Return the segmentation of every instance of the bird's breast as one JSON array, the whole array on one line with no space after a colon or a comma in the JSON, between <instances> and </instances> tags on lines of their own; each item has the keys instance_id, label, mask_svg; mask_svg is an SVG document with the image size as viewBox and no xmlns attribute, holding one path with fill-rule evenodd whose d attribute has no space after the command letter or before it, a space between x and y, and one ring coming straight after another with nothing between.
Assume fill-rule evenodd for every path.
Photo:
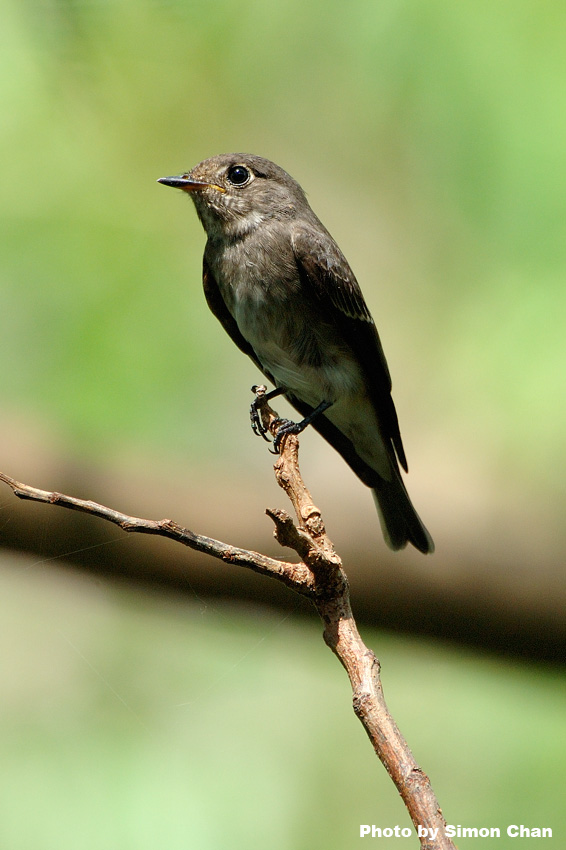
<instances>
[{"instance_id":1,"label":"bird's breast","mask_svg":"<svg viewBox=\"0 0 566 850\"><path fill-rule=\"evenodd\" d=\"M303 401L315 407L323 401L335 401L340 398L358 394L364 384L359 366L348 346L341 340L336 328L321 315L320 307L313 299L312 294L304 290L292 252L257 250L252 239L252 245L239 243L224 250L213 271L225 303L236 322L241 333L251 346L266 372L273 375L278 385L287 388Z\"/></svg>"}]
</instances>

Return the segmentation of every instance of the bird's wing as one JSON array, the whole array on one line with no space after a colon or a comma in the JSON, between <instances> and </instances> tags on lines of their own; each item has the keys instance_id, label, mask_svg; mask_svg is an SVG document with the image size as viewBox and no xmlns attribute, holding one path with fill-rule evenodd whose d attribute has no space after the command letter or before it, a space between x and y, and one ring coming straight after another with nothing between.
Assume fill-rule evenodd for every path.
<instances>
[{"instance_id":1,"label":"bird's wing","mask_svg":"<svg viewBox=\"0 0 566 850\"><path fill-rule=\"evenodd\" d=\"M205 258L203 262L203 286L205 295L209 308L223 326L233 341L241 351L249 356L263 374L276 386L276 382L271 375L267 373L257 357L254 350L241 333L236 322L225 303L213 274ZM375 472L359 458L350 441L324 416L320 416L312 424L322 435L345 459L356 473L367 486L375 486L379 479ZM290 395L286 394L289 400L304 418L313 412L313 408Z\"/></svg>"},{"instance_id":2,"label":"bird's wing","mask_svg":"<svg viewBox=\"0 0 566 850\"><path fill-rule=\"evenodd\" d=\"M401 439L396 411L391 395L391 378L378 333L357 281L345 258L331 236L324 229L313 235L313 231L299 228L293 232L292 241L296 261L302 283L314 298L319 311L336 329L341 338L348 344L363 370L367 388L379 421L383 436L391 441L400 464L407 472L407 462Z\"/></svg>"},{"instance_id":3,"label":"bird's wing","mask_svg":"<svg viewBox=\"0 0 566 850\"><path fill-rule=\"evenodd\" d=\"M228 309L222 296L217 283L205 258L203 264L203 287L207 303L211 311L221 323L228 334L240 350L249 356L258 368L271 382L275 384L273 377L267 373L257 357L253 348L240 331L236 321Z\"/></svg>"}]
</instances>

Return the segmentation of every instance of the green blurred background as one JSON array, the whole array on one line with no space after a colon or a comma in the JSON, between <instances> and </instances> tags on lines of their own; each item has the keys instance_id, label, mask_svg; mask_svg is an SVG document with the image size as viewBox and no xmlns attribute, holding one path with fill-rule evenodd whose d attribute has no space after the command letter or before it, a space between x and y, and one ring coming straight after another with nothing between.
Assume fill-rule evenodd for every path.
<instances>
[{"instance_id":1,"label":"green blurred background","mask_svg":"<svg viewBox=\"0 0 566 850\"><path fill-rule=\"evenodd\" d=\"M68 490L141 515L170 516L205 533L275 553L263 506L283 503L272 480L269 457L249 432L246 395L258 372L234 348L206 307L199 282L204 236L188 199L154 182L221 151L250 151L273 159L295 176L349 259L367 296L387 353L411 471L408 487L438 546L434 558L384 552L370 496L314 434L302 437L306 477L342 555L368 622L381 623L386 585L417 587L410 620L434 601L436 623L476 604L476 639L505 620L507 633L552 635L554 660L564 625L564 463L566 440L566 153L566 8L559 2L390 2L197 2L1 0L0 387L1 469L39 487ZM201 595L188 562L180 567L186 597L157 594L58 568L64 557L84 547L81 536L48 550L55 520L43 506L23 544L35 557L3 553L0 845L12 849L219 847L334 848L357 846L359 823L408 824L401 805L353 716L345 678L302 608L279 611L220 600L239 579L225 572L213 601ZM470 650L374 632L364 632L383 663L387 698L452 823L479 826L517 823L554 827L554 847L564 845L564 686L558 669L473 654ZM92 556L117 563L134 545L117 531ZM0 520L6 545L21 515L6 491Z\"/></svg>"}]
</instances>

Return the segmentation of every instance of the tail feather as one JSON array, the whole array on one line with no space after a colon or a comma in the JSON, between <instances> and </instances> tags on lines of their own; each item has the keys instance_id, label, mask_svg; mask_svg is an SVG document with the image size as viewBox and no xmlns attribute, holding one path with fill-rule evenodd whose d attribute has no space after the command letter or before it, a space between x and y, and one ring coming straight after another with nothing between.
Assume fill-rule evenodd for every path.
<instances>
[{"instance_id":1,"label":"tail feather","mask_svg":"<svg viewBox=\"0 0 566 850\"><path fill-rule=\"evenodd\" d=\"M381 479L378 485L373 487L372 492L377 509L381 527L387 545L395 551L404 548L409 542L423 554L434 553L434 543L431 536L419 517L409 498L407 491L398 472L390 482Z\"/></svg>"}]
</instances>

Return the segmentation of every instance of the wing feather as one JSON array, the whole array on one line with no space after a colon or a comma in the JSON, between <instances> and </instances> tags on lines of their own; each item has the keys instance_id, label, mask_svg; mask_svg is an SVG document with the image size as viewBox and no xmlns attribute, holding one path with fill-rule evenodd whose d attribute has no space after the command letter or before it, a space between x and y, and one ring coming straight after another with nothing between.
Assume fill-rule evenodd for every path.
<instances>
[{"instance_id":1,"label":"wing feather","mask_svg":"<svg viewBox=\"0 0 566 850\"><path fill-rule=\"evenodd\" d=\"M323 229L317 228L317 234L300 228L293 233L293 248L302 283L309 289L318 303L319 309L334 326L353 351L363 371L370 396L384 437L389 440L402 467L407 471L407 463L399 429L398 420L391 394L391 377L377 330L358 283L347 261L330 235Z\"/></svg>"}]
</instances>

